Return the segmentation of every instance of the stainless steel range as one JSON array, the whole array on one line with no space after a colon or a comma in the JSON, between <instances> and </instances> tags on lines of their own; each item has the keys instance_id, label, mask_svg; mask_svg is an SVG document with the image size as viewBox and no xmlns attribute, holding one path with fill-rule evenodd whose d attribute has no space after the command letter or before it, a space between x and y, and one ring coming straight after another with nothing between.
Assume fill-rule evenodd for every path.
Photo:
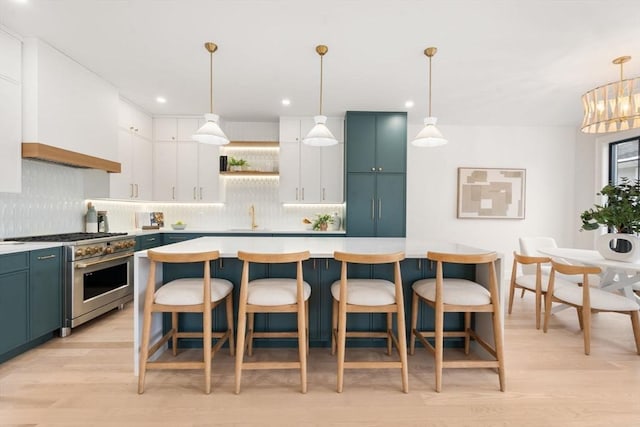
<instances>
[{"instance_id":1,"label":"stainless steel range","mask_svg":"<svg viewBox=\"0 0 640 427\"><path fill-rule=\"evenodd\" d=\"M133 300L133 255L136 239L124 233L69 233L63 234L4 239L9 240L32 242L62 242L65 247L65 266L63 322L62 337L70 335L71 329L115 308L122 308L125 303Z\"/></svg>"}]
</instances>

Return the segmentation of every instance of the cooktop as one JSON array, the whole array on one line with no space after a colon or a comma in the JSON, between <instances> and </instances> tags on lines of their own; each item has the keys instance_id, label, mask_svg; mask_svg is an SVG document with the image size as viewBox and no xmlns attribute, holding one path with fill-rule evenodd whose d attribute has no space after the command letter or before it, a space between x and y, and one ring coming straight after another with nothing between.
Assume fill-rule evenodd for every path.
<instances>
[{"instance_id":1,"label":"cooktop","mask_svg":"<svg viewBox=\"0 0 640 427\"><path fill-rule=\"evenodd\" d=\"M127 235L127 233L112 233L100 232L94 233L78 232L76 233L68 233L45 235L9 238L3 239L6 241L38 242L72 242L93 239L103 238Z\"/></svg>"}]
</instances>

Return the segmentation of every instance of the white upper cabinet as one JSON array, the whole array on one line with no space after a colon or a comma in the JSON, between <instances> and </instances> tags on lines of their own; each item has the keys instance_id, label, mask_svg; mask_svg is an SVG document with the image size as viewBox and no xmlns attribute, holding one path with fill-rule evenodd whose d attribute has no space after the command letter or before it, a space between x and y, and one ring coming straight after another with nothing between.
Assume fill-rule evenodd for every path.
<instances>
[{"instance_id":1,"label":"white upper cabinet","mask_svg":"<svg viewBox=\"0 0 640 427\"><path fill-rule=\"evenodd\" d=\"M117 161L118 153L118 130L119 94L116 88L89 70L46 43L34 38L25 38L23 44L23 141L40 143L112 161Z\"/></svg>"},{"instance_id":2,"label":"white upper cabinet","mask_svg":"<svg viewBox=\"0 0 640 427\"><path fill-rule=\"evenodd\" d=\"M21 42L12 36L0 30L0 192L13 192L17 193L21 191L21 151L22 133L21 129L22 113L21 80Z\"/></svg>"},{"instance_id":3,"label":"white upper cabinet","mask_svg":"<svg viewBox=\"0 0 640 427\"><path fill-rule=\"evenodd\" d=\"M152 200L152 143L150 138L152 121L151 117L128 102L121 99L119 104L118 155L118 160L121 164L121 173L109 173L110 189L110 197L115 199Z\"/></svg>"},{"instance_id":4,"label":"white upper cabinet","mask_svg":"<svg viewBox=\"0 0 640 427\"><path fill-rule=\"evenodd\" d=\"M154 118L153 189L153 199L159 201L196 202L220 202L219 163L219 147L198 143L192 140L192 136L203 123L204 119L196 118L185 118L162 117Z\"/></svg>"},{"instance_id":5,"label":"white upper cabinet","mask_svg":"<svg viewBox=\"0 0 640 427\"><path fill-rule=\"evenodd\" d=\"M327 125L339 142L337 145L328 147L316 147L303 144L302 139L314 125L313 118L287 117L280 117L280 201L284 203L342 203L344 199L343 195L344 169L343 118L331 118L327 119Z\"/></svg>"}]
</instances>

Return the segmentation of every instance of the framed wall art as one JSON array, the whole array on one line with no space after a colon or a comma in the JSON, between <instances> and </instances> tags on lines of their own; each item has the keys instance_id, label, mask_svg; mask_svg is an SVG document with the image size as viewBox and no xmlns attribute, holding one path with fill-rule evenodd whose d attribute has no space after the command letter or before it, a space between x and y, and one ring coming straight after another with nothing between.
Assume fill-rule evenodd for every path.
<instances>
[{"instance_id":1,"label":"framed wall art","mask_svg":"<svg viewBox=\"0 0 640 427\"><path fill-rule=\"evenodd\" d=\"M458 167L457 218L491 219L525 219L525 187L526 169L497 168Z\"/></svg>"}]
</instances>

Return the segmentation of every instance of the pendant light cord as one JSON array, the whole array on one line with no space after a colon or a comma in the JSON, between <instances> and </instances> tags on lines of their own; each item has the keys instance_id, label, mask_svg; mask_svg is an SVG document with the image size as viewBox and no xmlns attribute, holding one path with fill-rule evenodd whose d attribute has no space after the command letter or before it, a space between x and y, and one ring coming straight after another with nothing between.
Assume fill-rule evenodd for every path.
<instances>
[{"instance_id":1,"label":"pendant light cord","mask_svg":"<svg viewBox=\"0 0 640 427\"><path fill-rule=\"evenodd\" d=\"M210 113L213 113L213 62L213 52L210 52Z\"/></svg>"},{"instance_id":2,"label":"pendant light cord","mask_svg":"<svg viewBox=\"0 0 640 427\"><path fill-rule=\"evenodd\" d=\"M320 67L320 94L319 111L319 115L322 115L323 95L323 55L320 55L321 60Z\"/></svg>"},{"instance_id":3,"label":"pendant light cord","mask_svg":"<svg viewBox=\"0 0 640 427\"><path fill-rule=\"evenodd\" d=\"M431 92L432 72L432 56L429 56L429 66L428 87L428 108L429 112L428 116L431 117L432 115L432 109Z\"/></svg>"}]
</instances>

